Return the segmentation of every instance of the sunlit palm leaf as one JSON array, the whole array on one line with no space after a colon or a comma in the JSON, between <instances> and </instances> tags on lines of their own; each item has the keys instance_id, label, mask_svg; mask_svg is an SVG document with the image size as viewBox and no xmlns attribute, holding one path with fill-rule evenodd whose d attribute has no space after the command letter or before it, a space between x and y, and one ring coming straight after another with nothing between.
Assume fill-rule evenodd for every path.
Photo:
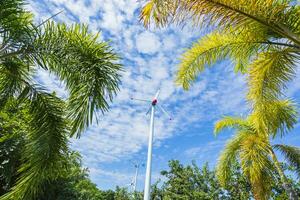
<instances>
[{"instance_id":1,"label":"sunlit palm leaf","mask_svg":"<svg viewBox=\"0 0 300 200\"><path fill-rule=\"evenodd\" d=\"M235 63L236 67L235 66L236 71L240 71L245 72L247 69L249 60L253 54L268 48L273 44L267 41L268 35L262 27L256 26L257 30L253 30L248 29L244 30L229 31L223 32L216 31L203 37L182 55L180 66L179 70L177 74L177 78L176 82L181 85L184 89L188 89L193 81L197 78L198 74L204 70L206 66L210 66L220 60L223 60L227 58L231 59Z\"/></svg>"},{"instance_id":2,"label":"sunlit palm leaf","mask_svg":"<svg viewBox=\"0 0 300 200\"><path fill-rule=\"evenodd\" d=\"M285 157L287 161L288 161L291 166L295 167L296 171L298 175L299 178L300 176L300 148L292 146L285 145L281 145L277 144L278 145L274 145L275 149L279 150Z\"/></svg>"},{"instance_id":3,"label":"sunlit palm leaf","mask_svg":"<svg viewBox=\"0 0 300 200\"><path fill-rule=\"evenodd\" d=\"M297 58L296 54L294 49L288 48L281 49L274 49L267 52L260 53L256 60L252 63L250 69L249 74L249 91L248 98L252 101L258 101L262 102L276 99L282 94L282 90L286 88L286 84L294 77L295 73L295 69L294 65Z\"/></svg>"},{"instance_id":4,"label":"sunlit palm leaf","mask_svg":"<svg viewBox=\"0 0 300 200\"><path fill-rule=\"evenodd\" d=\"M271 191L271 187L270 183L272 179L272 172L273 168L272 163L269 158L268 155L270 151L270 146L268 142L268 138L264 138L263 136L256 134L251 133L240 143L240 156L243 172L249 179L253 187L253 191L255 195L259 199L265 199L267 200L269 196Z\"/></svg>"},{"instance_id":5,"label":"sunlit palm leaf","mask_svg":"<svg viewBox=\"0 0 300 200\"><path fill-rule=\"evenodd\" d=\"M220 132L226 128L233 128L240 131L244 130L244 131L248 130L250 131L252 129L251 124L244 119L238 117L234 117L226 116L220 120L216 122L214 130L214 134L216 135Z\"/></svg>"},{"instance_id":6,"label":"sunlit palm leaf","mask_svg":"<svg viewBox=\"0 0 300 200\"><path fill-rule=\"evenodd\" d=\"M240 144L248 134L247 132L245 133L241 132L238 134L232 139L228 142L227 143L223 151L219 157L218 163L216 169L216 174L221 185L224 186L225 186L228 181L230 180L231 174L231 167L238 158L238 154L240 150Z\"/></svg>"},{"instance_id":7,"label":"sunlit palm leaf","mask_svg":"<svg viewBox=\"0 0 300 200\"><path fill-rule=\"evenodd\" d=\"M157 25L165 25L174 21L179 23L188 21L188 19L192 19L196 25L210 25L217 26L220 28L226 28L234 26L251 26L255 21L266 27L271 31L282 36L288 38L299 45L300 44L300 40L297 34L293 33L292 30L299 30L299 13L296 8L289 6L289 1L285 1L271 0L267 1L261 0L233 0L229 1L225 0L189 0L185 1L175 0L149 0L142 11L140 18L146 26L149 25L151 17L155 21ZM294 16L287 21L287 14Z\"/></svg>"}]
</instances>

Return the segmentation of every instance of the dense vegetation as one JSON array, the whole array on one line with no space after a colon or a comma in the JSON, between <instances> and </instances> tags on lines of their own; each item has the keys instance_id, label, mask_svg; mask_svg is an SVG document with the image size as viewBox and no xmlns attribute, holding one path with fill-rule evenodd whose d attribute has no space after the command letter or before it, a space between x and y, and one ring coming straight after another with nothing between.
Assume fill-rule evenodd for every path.
<instances>
[{"instance_id":1,"label":"dense vegetation","mask_svg":"<svg viewBox=\"0 0 300 200\"><path fill-rule=\"evenodd\" d=\"M26 126L17 122L16 127L12 126L13 131L1 132L1 148L4 152L11 151L21 151L21 158L16 161L12 159L3 161L6 165L5 170L10 171L18 167L18 178L9 192L3 195L0 199L36 199L41 194L47 195L48 185L63 176L69 163L68 137L80 137L81 133L92 123L95 110L104 112L108 111L108 104L113 98L118 89L121 66L117 63L118 57L107 43L99 40L99 34L92 35L86 25L77 24L69 26L63 23L56 23L49 19L39 24L34 21L31 13L24 9L24 0L0 0L0 111L5 110L7 106L16 110L21 109L26 113L19 113L20 118L24 118ZM44 70L54 75L65 85L68 99L61 99L36 82L35 76L36 70ZM15 134L19 135L17 139L10 140ZM9 177L7 184L11 186L12 182ZM4 123L2 129L8 124Z\"/></svg>"}]
</instances>

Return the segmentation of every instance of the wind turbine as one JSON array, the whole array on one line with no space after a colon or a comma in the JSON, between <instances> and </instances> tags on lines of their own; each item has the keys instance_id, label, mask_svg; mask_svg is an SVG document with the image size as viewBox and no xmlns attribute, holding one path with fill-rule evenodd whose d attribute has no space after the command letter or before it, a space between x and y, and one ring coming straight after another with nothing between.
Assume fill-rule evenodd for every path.
<instances>
[{"instance_id":1,"label":"wind turbine","mask_svg":"<svg viewBox=\"0 0 300 200\"><path fill-rule=\"evenodd\" d=\"M131 184L130 184L132 188L131 188L133 193L134 193L136 192L137 180L138 175L139 171L140 166L141 167L144 167L144 164L140 165L140 163L136 162L132 162L133 166L134 164L135 171L135 175L132 180Z\"/></svg>"},{"instance_id":2,"label":"wind turbine","mask_svg":"<svg viewBox=\"0 0 300 200\"><path fill-rule=\"evenodd\" d=\"M160 92L160 90L159 89L152 100L139 99L131 98L133 100L141 101L151 103L150 106L150 107L146 114L148 114L151 110L150 119L150 126L149 133L148 150L147 159L146 174L145 179L144 196L144 200L150 200L150 196L151 178L152 158L152 150L153 142L154 126L154 122L155 110L156 106L161 109L164 114L167 115L170 120L172 120L172 118L170 116L162 106L158 104L158 99Z\"/></svg>"}]
</instances>

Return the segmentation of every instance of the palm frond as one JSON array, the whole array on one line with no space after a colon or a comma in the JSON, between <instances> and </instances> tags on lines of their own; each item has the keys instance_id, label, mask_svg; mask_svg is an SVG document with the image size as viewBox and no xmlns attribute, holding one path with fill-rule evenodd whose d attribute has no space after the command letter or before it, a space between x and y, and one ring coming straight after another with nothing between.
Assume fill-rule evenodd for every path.
<instances>
[{"instance_id":1,"label":"palm frond","mask_svg":"<svg viewBox=\"0 0 300 200\"><path fill-rule=\"evenodd\" d=\"M240 132L232 138L226 145L224 149L224 150L219 157L216 169L216 175L219 181L222 186L225 186L230 179L231 175L231 167L235 162L237 160L240 149L240 144L248 134L247 132Z\"/></svg>"},{"instance_id":2,"label":"palm frond","mask_svg":"<svg viewBox=\"0 0 300 200\"><path fill-rule=\"evenodd\" d=\"M239 117L234 117L226 116L222 119L220 120L215 123L214 134L216 135L221 131L226 128L233 128L239 130L237 131L246 130L250 130L252 129L251 124L249 124L246 120Z\"/></svg>"},{"instance_id":3,"label":"palm frond","mask_svg":"<svg viewBox=\"0 0 300 200\"><path fill-rule=\"evenodd\" d=\"M255 61L251 65L249 68L249 76L248 80L249 90L247 96L248 100L253 104L253 108L256 121L259 126L260 131L266 131L270 134L276 135L278 132L283 136L287 131L292 129L297 120L296 115L297 113L295 107L291 101L283 101L279 99L283 96L283 92L286 88L286 84L295 76L295 70L294 66L296 62L296 56L294 50L290 48L281 48L279 49L272 49L267 52L260 53Z\"/></svg>"},{"instance_id":4,"label":"palm frond","mask_svg":"<svg viewBox=\"0 0 300 200\"><path fill-rule=\"evenodd\" d=\"M287 145L283 145L277 144L278 145L274 145L274 148L280 151L285 157L285 158L289 163L289 164L295 168L297 173L298 177L300 177L300 148L292 146Z\"/></svg>"},{"instance_id":5,"label":"palm frond","mask_svg":"<svg viewBox=\"0 0 300 200\"><path fill-rule=\"evenodd\" d=\"M2 35L6 33L10 34L10 38L15 39L20 39L16 36L22 36L24 33L24 31L27 31L31 24L33 19L31 14L28 12L24 10L24 1L22 0L3 0L1 1L0 2L0 35Z\"/></svg>"},{"instance_id":6,"label":"palm frond","mask_svg":"<svg viewBox=\"0 0 300 200\"><path fill-rule=\"evenodd\" d=\"M264 200L269 200L270 198L271 188L270 183L273 181L272 178L269 173L270 173L270 171L265 169L264 170L259 172L260 173L256 176L260 178L252 182L251 183L253 195L255 199Z\"/></svg>"},{"instance_id":7,"label":"palm frond","mask_svg":"<svg viewBox=\"0 0 300 200\"><path fill-rule=\"evenodd\" d=\"M121 66L117 62L119 58L112 50L106 42L99 42L99 35L94 35L88 32L88 26L78 25L67 27L65 24L57 25L48 22L45 26L45 30L37 40L35 44L37 55L33 55L33 60L42 67L57 75L66 85L70 93L68 108L68 115L72 121L72 126L71 135L77 135L78 138L81 132L86 129L89 124L93 121L93 113L97 110L104 112L108 110L108 101L111 101L118 90Z\"/></svg>"},{"instance_id":8,"label":"palm frond","mask_svg":"<svg viewBox=\"0 0 300 200\"><path fill-rule=\"evenodd\" d=\"M248 177L251 183L254 195L258 199L263 199L268 200L271 191L271 187L272 173L273 166L271 161L268 155L271 147L270 146L267 139L260 135L251 133L253 134L248 134L246 139L241 142L240 147L241 148L239 156L240 156L242 169L244 174Z\"/></svg>"},{"instance_id":9,"label":"palm frond","mask_svg":"<svg viewBox=\"0 0 300 200\"><path fill-rule=\"evenodd\" d=\"M42 193L46 188L42 188L45 182L48 182L58 177L65 168L66 163L65 160L65 155L67 148L67 124L65 119L64 106L63 102L53 95L49 94L38 88L28 85L21 98L31 99L27 102L29 107L29 114L31 115L30 126L31 128L27 137L29 142L25 147L24 157L22 159L25 164L19 169L20 177L16 185L11 189L13 190L0 198L1 200L8 199L34 199Z\"/></svg>"},{"instance_id":10,"label":"palm frond","mask_svg":"<svg viewBox=\"0 0 300 200\"><path fill-rule=\"evenodd\" d=\"M180 66L179 70L177 74L177 78L176 82L181 85L182 85L184 89L188 89L193 81L196 79L198 74L204 70L206 66L211 66L216 62L227 58L231 59L236 65L235 69L238 71L244 72L247 70L249 59L250 61L251 56L261 50L269 48L272 44L267 41L268 34L264 28L258 25L251 29L223 31L221 32L217 31L209 34L203 37L182 55Z\"/></svg>"},{"instance_id":11,"label":"palm frond","mask_svg":"<svg viewBox=\"0 0 300 200\"><path fill-rule=\"evenodd\" d=\"M146 26L149 25L151 17L157 24L162 26L174 21L179 23L186 22L191 18L196 25L216 25L219 29L231 27L246 26L250 26L254 23L259 23L268 28L268 30L292 41L296 44L300 45L300 40L298 35L292 31L296 29L295 25L299 25L297 17L290 18L287 25L286 13L291 13L299 18L299 12L295 11L294 7L289 6L289 1L268 0L270 1L258 0L233 0L229 1L225 0L189 0L183 1L177 0L173 1L169 0L149 0L142 11L140 18Z\"/></svg>"},{"instance_id":12,"label":"palm frond","mask_svg":"<svg viewBox=\"0 0 300 200\"><path fill-rule=\"evenodd\" d=\"M67 148L67 135L79 135L93 120L93 114L98 110L105 112L108 108L110 102L118 90L121 66L117 62L119 58L113 51L106 42L100 41L99 35L90 33L87 26L83 25L68 26L64 24L44 23L39 26L35 26L32 21L32 15L24 10L22 0L1 0L0 5L0 102L5 105L8 98L17 98L18 102L24 104L28 107L30 116L28 136L29 144L25 146L24 156L23 160L24 164L19 171L20 179L10 192L0 198L1 199L34 199L46 190L45 185L59 176L62 171L66 168L65 155ZM67 104L52 94L48 94L45 89L33 84L31 80L33 68L41 67L56 75L61 81L65 83L70 94Z\"/></svg>"},{"instance_id":13,"label":"palm frond","mask_svg":"<svg viewBox=\"0 0 300 200\"><path fill-rule=\"evenodd\" d=\"M293 32L294 32L294 33L299 35L300 31L300 17L299 19L300 11L299 3L300 2L296 3L296 5L290 7L290 8L286 13L286 20L288 25L289 23L289 27L291 27Z\"/></svg>"},{"instance_id":14,"label":"palm frond","mask_svg":"<svg viewBox=\"0 0 300 200\"><path fill-rule=\"evenodd\" d=\"M262 104L255 106L254 111L250 117L253 125L258 132L263 133L267 135L272 135L274 138L278 134L281 136L283 136L293 129L295 124L297 123L297 110L295 105L293 101L289 100L278 100L274 101L264 102L263 106Z\"/></svg>"},{"instance_id":15,"label":"palm frond","mask_svg":"<svg viewBox=\"0 0 300 200\"><path fill-rule=\"evenodd\" d=\"M171 21L173 21L171 18L175 15L179 15L179 9L183 6L183 2L179 0L168 0L164 1L160 0L149 0L143 7L140 14L140 21L142 21L145 27L149 27L150 24L152 19L153 19L156 25L161 26L165 25Z\"/></svg>"},{"instance_id":16,"label":"palm frond","mask_svg":"<svg viewBox=\"0 0 300 200\"><path fill-rule=\"evenodd\" d=\"M23 48L29 44L30 44L29 40L31 40L34 35L33 32L33 15L30 13L24 10L23 5L24 7L24 1L20 0L2 0L0 3L0 35L1 39L0 44L0 59L6 58L24 50Z\"/></svg>"},{"instance_id":17,"label":"palm frond","mask_svg":"<svg viewBox=\"0 0 300 200\"><path fill-rule=\"evenodd\" d=\"M260 53L255 61L251 64L249 72L249 88L248 99L256 103L278 99L282 94L282 90L286 88L287 82L291 80L295 75L295 71L294 64L296 63L297 57L295 54L295 50L290 48L283 48L281 49L275 49Z\"/></svg>"},{"instance_id":18,"label":"palm frond","mask_svg":"<svg viewBox=\"0 0 300 200\"><path fill-rule=\"evenodd\" d=\"M25 65L24 63L17 59L5 59L0 65L0 108L5 105L8 99L14 97L24 88L24 81L29 80L30 70L31 72L30 67Z\"/></svg>"}]
</instances>

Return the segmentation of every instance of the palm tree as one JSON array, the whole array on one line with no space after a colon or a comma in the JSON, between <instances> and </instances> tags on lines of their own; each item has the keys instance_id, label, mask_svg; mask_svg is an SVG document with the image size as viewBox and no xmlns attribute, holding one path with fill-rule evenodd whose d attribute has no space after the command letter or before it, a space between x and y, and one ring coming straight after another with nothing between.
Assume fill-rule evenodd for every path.
<instances>
[{"instance_id":1,"label":"palm tree","mask_svg":"<svg viewBox=\"0 0 300 200\"><path fill-rule=\"evenodd\" d=\"M212 28L215 30L203 37L182 55L176 81L180 85L185 89L189 89L191 85L206 66L210 66L220 60L231 59L235 66L236 72L248 73L248 79L249 91L247 97L253 113L258 116L253 119L256 125L257 138L266 138L277 135L279 129L281 135L292 128L291 124L287 121L278 124L274 117L274 103L281 101L286 84L295 76L296 65L300 57L300 7L295 0L201 0L148 0L141 12L140 18L146 27L150 26L152 19L157 26L165 26L171 23L183 24L191 22L196 26ZM283 120L285 115L281 115Z\"/></svg>"},{"instance_id":2,"label":"palm tree","mask_svg":"<svg viewBox=\"0 0 300 200\"><path fill-rule=\"evenodd\" d=\"M61 23L57 24L48 20L38 25L34 23L32 14L23 9L23 0L1 0L0 5L0 109L4 107L10 99L17 99L18 103L27 108L30 118L29 123L30 131L26 137L30 140L23 153L23 166L19 169L20 177L17 183L11 191L0 199L35 199L40 193L45 191L44 185L59 176L61 171L66 168L65 155L67 151L68 137L73 136L80 137L81 133L92 123L95 111L99 110L104 113L109 109L108 105L118 90L121 66L117 62L119 58L112 50L108 43L99 40L99 35L90 34L87 26L78 24L70 26ZM68 99L64 101L34 81L35 72L40 69L44 69L55 75L64 83L69 94Z\"/></svg>"},{"instance_id":3,"label":"palm tree","mask_svg":"<svg viewBox=\"0 0 300 200\"><path fill-rule=\"evenodd\" d=\"M273 177L273 171L276 170L280 176L282 184L290 199L299 199L288 182L275 153L274 148L279 149L285 156L292 166L295 166L299 171L300 161L300 150L299 148L282 145L278 145L272 146L270 143L270 135L275 135L280 131L283 135L284 125L287 129L291 129L296 122L295 111L289 101L282 101L275 104L273 104L274 112L273 120L274 130L269 129L265 130L261 129L260 123L257 123L260 116L260 113L253 113L246 119L238 117L225 117L216 123L214 132L217 134L225 128L232 128L236 129L236 134L226 145L225 149L220 156L217 167L217 176L221 184L225 186L228 182L231 176L231 167L238 158L240 160L243 172L250 180L252 187L253 193L256 199L268 199L271 191L271 180ZM273 133L267 133L267 131L273 131Z\"/></svg>"}]
</instances>

